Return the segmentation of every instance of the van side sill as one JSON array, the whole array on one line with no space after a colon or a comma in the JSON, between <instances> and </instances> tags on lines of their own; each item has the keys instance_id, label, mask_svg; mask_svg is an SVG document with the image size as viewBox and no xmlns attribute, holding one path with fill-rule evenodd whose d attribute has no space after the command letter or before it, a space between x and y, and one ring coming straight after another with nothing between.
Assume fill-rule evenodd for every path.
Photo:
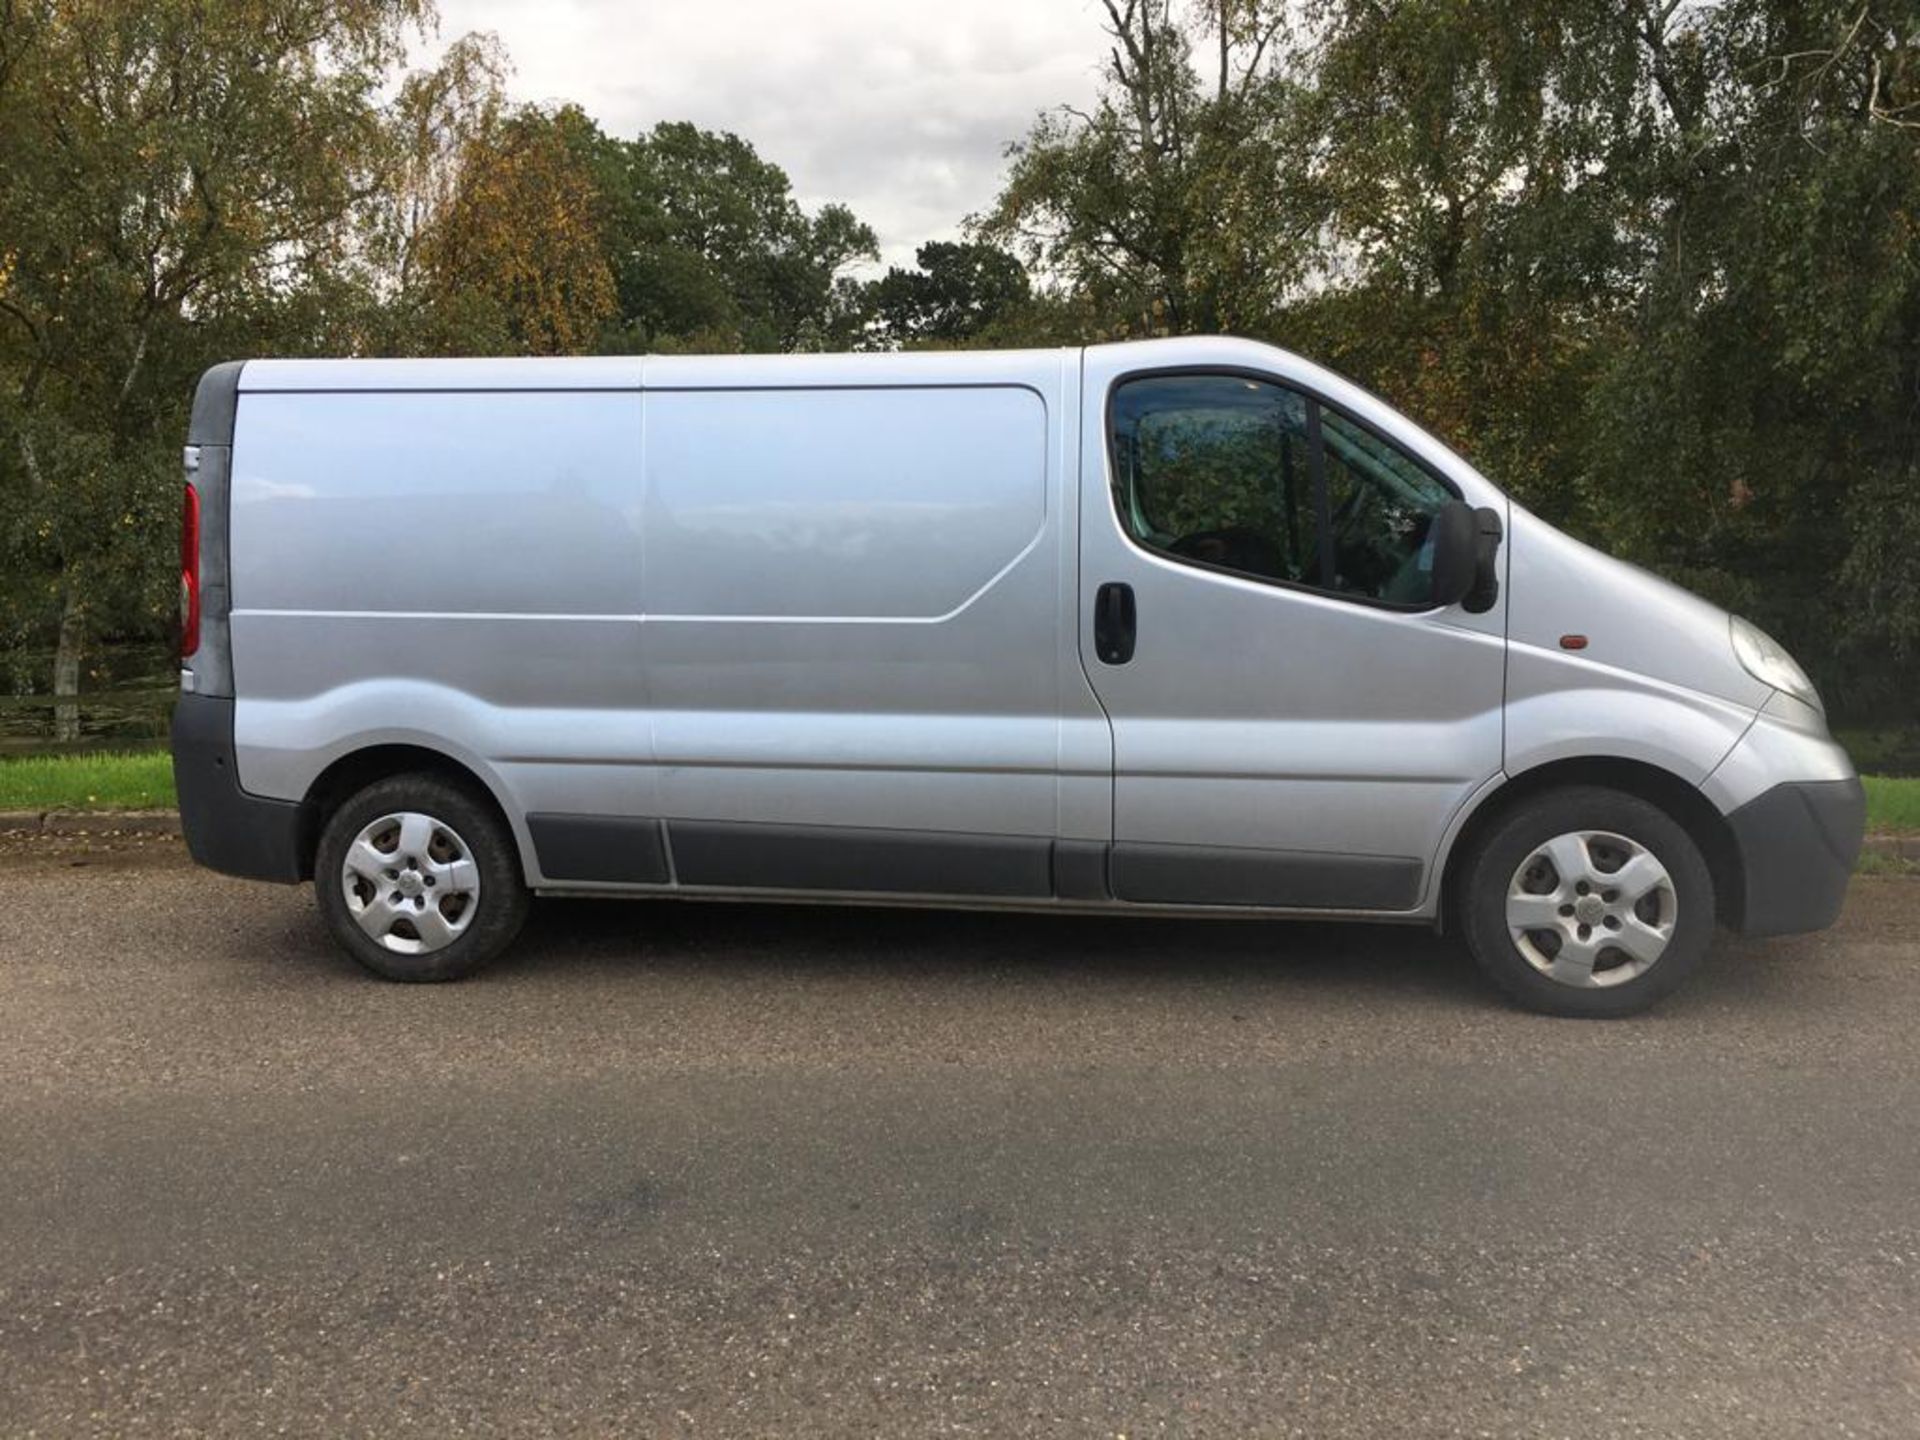
<instances>
[{"instance_id":1,"label":"van side sill","mask_svg":"<svg viewBox=\"0 0 1920 1440\"><path fill-rule=\"evenodd\" d=\"M1050 838L753 823L669 820L666 824L676 879L681 885L736 888L1046 897L1053 894Z\"/></svg>"},{"instance_id":2,"label":"van side sill","mask_svg":"<svg viewBox=\"0 0 1920 1440\"><path fill-rule=\"evenodd\" d=\"M667 884L670 879L661 825L657 819L612 816L534 813L525 817L543 875L552 881L633 884Z\"/></svg>"},{"instance_id":3,"label":"van side sill","mask_svg":"<svg viewBox=\"0 0 1920 1440\"><path fill-rule=\"evenodd\" d=\"M1425 866L1417 858L1330 854L1203 846L1121 843L1114 845L1110 865L1114 895L1121 901L1154 904L1369 911L1407 911L1417 906Z\"/></svg>"},{"instance_id":4,"label":"van side sill","mask_svg":"<svg viewBox=\"0 0 1920 1440\"><path fill-rule=\"evenodd\" d=\"M882 897L1040 901L1148 907L1366 913L1411 912L1418 904L1424 867L1418 859L1175 845L1120 844L974 833L587 815L533 814L526 818L547 890L574 884L671 887L670 894L692 890Z\"/></svg>"},{"instance_id":5,"label":"van side sill","mask_svg":"<svg viewBox=\"0 0 1920 1440\"><path fill-rule=\"evenodd\" d=\"M1103 841L1062 839L1054 842L1052 858L1053 895L1068 901L1105 901L1111 898L1107 872L1109 845Z\"/></svg>"},{"instance_id":6,"label":"van side sill","mask_svg":"<svg viewBox=\"0 0 1920 1440\"><path fill-rule=\"evenodd\" d=\"M741 889L626 885L596 885L583 882L540 884L533 892L541 897L732 904L798 905L891 910L942 910L966 913L1142 917L1180 920L1352 922L1370 924L1431 927L1434 915L1430 909L1398 912L1266 907L1127 904L1113 901L1071 900L1054 897L931 895L800 890Z\"/></svg>"}]
</instances>

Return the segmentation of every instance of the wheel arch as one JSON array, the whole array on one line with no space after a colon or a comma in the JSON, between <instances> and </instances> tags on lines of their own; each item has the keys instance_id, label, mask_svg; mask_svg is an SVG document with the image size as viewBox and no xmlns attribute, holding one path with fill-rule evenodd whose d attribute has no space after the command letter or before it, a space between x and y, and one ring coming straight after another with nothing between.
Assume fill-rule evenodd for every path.
<instances>
[{"instance_id":1,"label":"wheel arch","mask_svg":"<svg viewBox=\"0 0 1920 1440\"><path fill-rule=\"evenodd\" d=\"M335 808L369 784L401 774L422 773L433 775L458 785L491 808L506 827L521 854L523 873L525 866L525 847L520 827L490 781L471 766L444 751L415 743L384 742L353 749L331 761L311 782L301 802L304 819L300 841L300 855L305 878L311 878L320 833Z\"/></svg>"},{"instance_id":2,"label":"wheel arch","mask_svg":"<svg viewBox=\"0 0 1920 1440\"><path fill-rule=\"evenodd\" d=\"M1442 928L1450 928L1456 889L1467 858L1487 831L1516 805L1541 793L1566 786L1589 785L1622 791L1654 805L1683 827L1701 851L1713 880L1717 918L1724 924L1744 913L1744 874L1731 826L1697 786L1671 771L1641 760L1593 755L1549 761L1517 774L1484 796L1456 832L1445 860L1438 897L1438 918Z\"/></svg>"}]
</instances>

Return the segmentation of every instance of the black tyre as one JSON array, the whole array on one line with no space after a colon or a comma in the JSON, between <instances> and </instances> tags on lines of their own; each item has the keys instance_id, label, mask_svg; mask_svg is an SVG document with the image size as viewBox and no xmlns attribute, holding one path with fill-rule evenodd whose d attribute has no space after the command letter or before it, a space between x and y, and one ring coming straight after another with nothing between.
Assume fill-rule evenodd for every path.
<instances>
[{"instance_id":1,"label":"black tyre","mask_svg":"<svg viewBox=\"0 0 1920 1440\"><path fill-rule=\"evenodd\" d=\"M339 805L325 823L315 855L315 889L320 908L336 940L363 966L387 979L408 982L446 981L466 976L501 954L518 932L530 903L512 834L490 804L460 785L433 774L405 774L374 782Z\"/></svg>"},{"instance_id":2,"label":"black tyre","mask_svg":"<svg viewBox=\"0 0 1920 1440\"><path fill-rule=\"evenodd\" d=\"M1464 859L1455 899L1468 949L1490 978L1523 1006L1546 1013L1579 1017L1614 1017L1641 1011L1674 990L1700 965L1715 929L1715 899L1709 866L1687 831L1666 812L1639 797L1605 788L1581 786L1549 791L1522 801L1492 824Z\"/></svg>"}]
</instances>

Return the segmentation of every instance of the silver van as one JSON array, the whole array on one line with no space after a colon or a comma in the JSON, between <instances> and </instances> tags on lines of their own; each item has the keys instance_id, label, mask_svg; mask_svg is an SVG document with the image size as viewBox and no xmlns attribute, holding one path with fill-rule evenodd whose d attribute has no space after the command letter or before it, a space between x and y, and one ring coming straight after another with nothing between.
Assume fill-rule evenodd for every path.
<instances>
[{"instance_id":1,"label":"silver van","mask_svg":"<svg viewBox=\"0 0 1920 1440\"><path fill-rule=\"evenodd\" d=\"M1813 930L1836 918L1863 829L1864 793L1804 673L1756 628L1529 515L1445 445L1362 389L1295 355L1248 341L1196 338L1033 352L520 360L252 361L215 366L199 382L186 452L185 644L173 748L184 830L198 861L234 875L314 884L330 930L361 963L394 980L464 976L509 945L534 893L797 899L1215 916L1297 915L1444 924L1521 1003L1562 1014L1619 1015L1658 999L1700 963L1718 921L1751 935Z\"/></svg>"}]
</instances>

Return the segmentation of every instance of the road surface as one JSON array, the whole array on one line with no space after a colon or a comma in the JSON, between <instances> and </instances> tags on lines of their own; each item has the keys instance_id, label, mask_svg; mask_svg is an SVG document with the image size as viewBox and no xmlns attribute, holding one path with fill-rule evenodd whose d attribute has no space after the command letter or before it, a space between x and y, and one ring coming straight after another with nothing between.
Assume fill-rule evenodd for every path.
<instances>
[{"instance_id":1,"label":"road surface","mask_svg":"<svg viewBox=\"0 0 1920 1440\"><path fill-rule=\"evenodd\" d=\"M1509 1010L1449 946L1418 930L665 904L543 903L509 964L458 987L400 988L366 979L328 945L308 894L199 873L170 839L39 838L0 852L0 1434L1162 1435L1914 1436L1920 1415L1920 880L1860 879L1836 931L1762 944L1724 938L1695 984L1651 1017L1613 1024L1554 1021Z\"/></svg>"}]
</instances>

